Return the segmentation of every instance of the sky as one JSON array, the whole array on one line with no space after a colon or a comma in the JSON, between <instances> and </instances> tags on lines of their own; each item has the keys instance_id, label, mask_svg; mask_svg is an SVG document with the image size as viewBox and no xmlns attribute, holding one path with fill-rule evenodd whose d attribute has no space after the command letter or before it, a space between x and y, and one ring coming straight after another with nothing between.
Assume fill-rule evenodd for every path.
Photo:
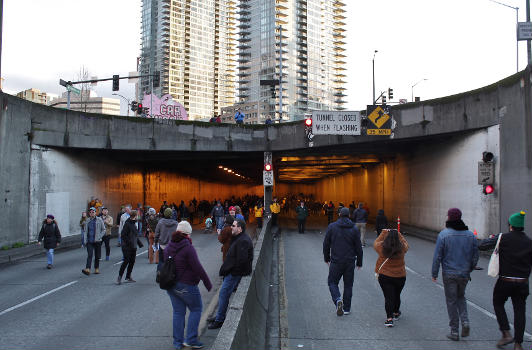
<instances>
[{"instance_id":1,"label":"sky","mask_svg":"<svg viewBox=\"0 0 532 350\"><path fill-rule=\"evenodd\" d=\"M376 95L393 87L395 100L404 99L411 100L412 92L423 100L442 97L475 89L496 82L516 72L516 11L487 0L343 0L346 4L346 18L347 110L363 110L372 101L372 61L375 49L375 67ZM1 73L4 80L3 91L14 94L31 87L50 93L61 94L65 89L58 84L59 79L76 80L83 65L93 77L108 78L115 74L125 76L136 69L136 59L140 52L140 0L4 0ZM519 22L525 22L525 0L500 0L508 5L519 8ZM134 98L134 85L121 80L119 93L129 99ZM103 82L95 88L99 96L112 97L111 82ZM524 70L526 63L526 42L522 40L519 44L519 70ZM124 102L121 113L127 111Z\"/></svg>"}]
</instances>

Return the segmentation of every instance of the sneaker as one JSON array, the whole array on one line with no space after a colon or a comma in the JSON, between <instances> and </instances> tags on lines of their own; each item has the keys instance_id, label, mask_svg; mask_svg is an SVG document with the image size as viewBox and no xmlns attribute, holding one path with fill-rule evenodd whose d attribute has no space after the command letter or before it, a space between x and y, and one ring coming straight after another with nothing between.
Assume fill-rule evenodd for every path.
<instances>
[{"instance_id":1,"label":"sneaker","mask_svg":"<svg viewBox=\"0 0 532 350\"><path fill-rule=\"evenodd\" d=\"M116 283L117 285L121 285L121 282L122 276L118 276Z\"/></svg>"},{"instance_id":2,"label":"sneaker","mask_svg":"<svg viewBox=\"0 0 532 350\"><path fill-rule=\"evenodd\" d=\"M131 278L126 278L125 281L131 283L137 282Z\"/></svg>"},{"instance_id":3,"label":"sneaker","mask_svg":"<svg viewBox=\"0 0 532 350\"><path fill-rule=\"evenodd\" d=\"M447 335L447 338L454 341L459 341L459 336L457 332L451 332L451 333Z\"/></svg>"},{"instance_id":4,"label":"sneaker","mask_svg":"<svg viewBox=\"0 0 532 350\"><path fill-rule=\"evenodd\" d=\"M462 325L461 337L468 337L470 333L470 328L468 324L463 324L465 325Z\"/></svg>"},{"instance_id":5,"label":"sneaker","mask_svg":"<svg viewBox=\"0 0 532 350\"><path fill-rule=\"evenodd\" d=\"M343 310L343 314L345 315L349 315L350 313L350 311Z\"/></svg>"},{"instance_id":6,"label":"sneaker","mask_svg":"<svg viewBox=\"0 0 532 350\"><path fill-rule=\"evenodd\" d=\"M191 347L193 349L199 349L203 348L204 344L200 342L193 344L189 344L185 342L184 341L183 346L187 347Z\"/></svg>"},{"instance_id":7,"label":"sneaker","mask_svg":"<svg viewBox=\"0 0 532 350\"><path fill-rule=\"evenodd\" d=\"M46 268L49 269L53 268L52 267L51 263L50 265L49 263Z\"/></svg>"},{"instance_id":8,"label":"sneaker","mask_svg":"<svg viewBox=\"0 0 532 350\"><path fill-rule=\"evenodd\" d=\"M392 327L394 326L394 322L393 319L391 320L386 320L384 324L385 327Z\"/></svg>"},{"instance_id":9,"label":"sneaker","mask_svg":"<svg viewBox=\"0 0 532 350\"><path fill-rule=\"evenodd\" d=\"M393 320L396 321L400 319L401 315L401 311L396 312L398 313L393 313Z\"/></svg>"},{"instance_id":10,"label":"sneaker","mask_svg":"<svg viewBox=\"0 0 532 350\"><path fill-rule=\"evenodd\" d=\"M88 276L89 274L90 276L90 269L86 268L87 269L84 269L83 268L82 273Z\"/></svg>"},{"instance_id":11,"label":"sneaker","mask_svg":"<svg viewBox=\"0 0 532 350\"><path fill-rule=\"evenodd\" d=\"M97 268L95 269L94 270L94 274L100 274L99 269Z\"/></svg>"},{"instance_id":12,"label":"sneaker","mask_svg":"<svg viewBox=\"0 0 532 350\"><path fill-rule=\"evenodd\" d=\"M336 312L337 316L343 316L344 313L343 308L343 302L342 300L338 300L336 304L337 304L337 310Z\"/></svg>"},{"instance_id":13,"label":"sneaker","mask_svg":"<svg viewBox=\"0 0 532 350\"><path fill-rule=\"evenodd\" d=\"M207 318L207 322L210 323L214 322L216 319L216 317L214 316Z\"/></svg>"},{"instance_id":14,"label":"sneaker","mask_svg":"<svg viewBox=\"0 0 532 350\"><path fill-rule=\"evenodd\" d=\"M222 327L223 323L224 322L214 321L212 322L208 325L208 329L217 329Z\"/></svg>"}]
</instances>

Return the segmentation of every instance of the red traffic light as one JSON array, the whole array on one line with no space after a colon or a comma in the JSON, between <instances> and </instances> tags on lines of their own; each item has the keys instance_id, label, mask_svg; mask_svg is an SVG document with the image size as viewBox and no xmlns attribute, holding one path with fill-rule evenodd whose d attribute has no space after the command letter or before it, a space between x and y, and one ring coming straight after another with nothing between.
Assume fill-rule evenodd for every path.
<instances>
[{"instance_id":1,"label":"red traffic light","mask_svg":"<svg viewBox=\"0 0 532 350\"><path fill-rule=\"evenodd\" d=\"M494 187L491 185L484 185L483 193L487 195L488 194L492 194L494 191Z\"/></svg>"},{"instance_id":2,"label":"red traffic light","mask_svg":"<svg viewBox=\"0 0 532 350\"><path fill-rule=\"evenodd\" d=\"M305 124L307 127L311 127L312 125L312 120L311 118L307 118L306 120L305 118Z\"/></svg>"},{"instance_id":3,"label":"red traffic light","mask_svg":"<svg viewBox=\"0 0 532 350\"><path fill-rule=\"evenodd\" d=\"M265 171L272 171L272 165L268 163L266 163L264 167Z\"/></svg>"}]
</instances>

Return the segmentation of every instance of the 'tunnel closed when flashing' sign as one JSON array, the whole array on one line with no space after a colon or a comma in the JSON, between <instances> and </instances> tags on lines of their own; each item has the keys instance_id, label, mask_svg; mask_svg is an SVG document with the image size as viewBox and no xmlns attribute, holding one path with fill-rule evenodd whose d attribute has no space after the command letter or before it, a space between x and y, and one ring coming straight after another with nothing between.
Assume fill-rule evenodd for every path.
<instances>
[{"instance_id":1,"label":"'tunnel closed when flashing' sign","mask_svg":"<svg viewBox=\"0 0 532 350\"><path fill-rule=\"evenodd\" d=\"M312 116L312 131L314 135L361 135L361 119L360 112L356 111L313 111Z\"/></svg>"}]
</instances>

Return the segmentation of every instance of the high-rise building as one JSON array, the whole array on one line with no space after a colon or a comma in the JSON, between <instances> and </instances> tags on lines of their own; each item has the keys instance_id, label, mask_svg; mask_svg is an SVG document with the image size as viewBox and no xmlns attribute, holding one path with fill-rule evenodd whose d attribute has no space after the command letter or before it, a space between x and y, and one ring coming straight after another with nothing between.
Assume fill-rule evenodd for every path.
<instances>
[{"instance_id":1,"label":"high-rise building","mask_svg":"<svg viewBox=\"0 0 532 350\"><path fill-rule=\"evenodd\" d=\"M59 97L55 94L52 94L44 92L41 92L40 90L33 88L31 88L20 92L16 94L16 96L36 103L48 105L52 100L53 99Z\"/></svg>"},{"instance_id":2,"label":"high-rise building","mask_svg":"<svg viewBox=\"0 0 532 350\"><path fill-rule=\"evenodd\" d=\"M339 0L240 0L238 6L239 23L238 68L238 104L248 105L254 103L257 109L251 108L257 114L255 122L261 122L269 117L279 119L279 105L283 106L282 120L299 120L312 110L344 110L345 72L345 28L345 3ZM278 81L282 73L282 92L279 85L267 85Z\"/></svg>"},{"instance_id":3,"label":"high-rise building","mask_svg":"<svg viewBox=\"0 0 532 350\"><path fill-rule=\"evenodd\" d=\"M169 94L187 110L190 119L207 119L221 112L221 108L233 104L235 100L235 73L236 65L234 57L236 28L235 16L236 4L235 0L142 0L141 53L139 67L140 75L152 75L160 72L160 86L152 89L158 97ZM141 78L138 86L140 98L151 91L152 78Z\"/></svg>"}]
</instances>

